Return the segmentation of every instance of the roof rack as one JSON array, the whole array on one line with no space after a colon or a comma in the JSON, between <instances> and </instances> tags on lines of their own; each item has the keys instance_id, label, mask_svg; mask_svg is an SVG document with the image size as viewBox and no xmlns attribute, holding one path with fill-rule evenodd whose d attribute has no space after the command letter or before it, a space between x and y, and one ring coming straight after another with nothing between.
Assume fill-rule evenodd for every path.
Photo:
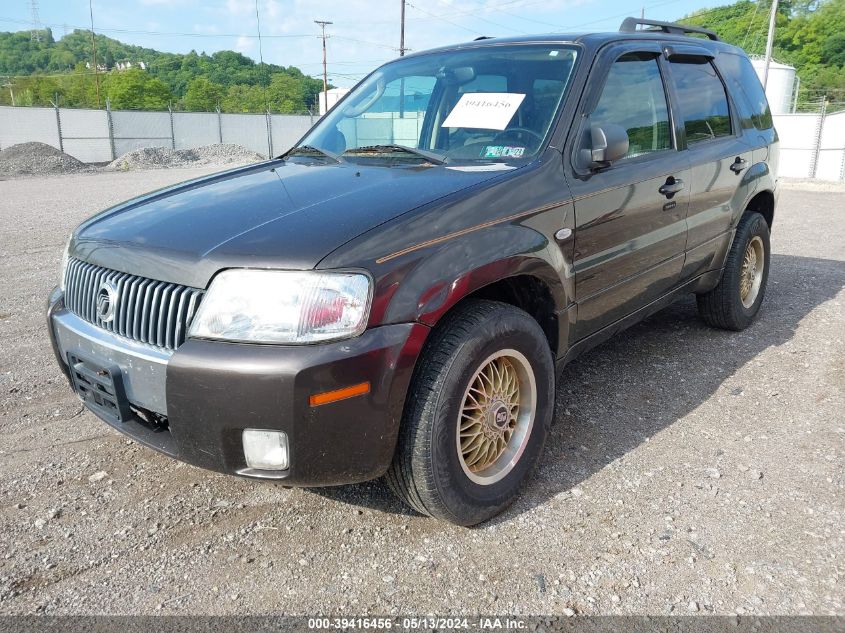
<instances>
[{"instance_id":1,"label":"roof rack","mask_svg":"<svg viewBox=\"0 0 845 633\"><path fill-rule=\"evenodd\" d=\"M676 23L653 20L639 19L628 16L623 22L618 31L629 33L647 31L658 31L670 34L683 35L690 33L697 33L706 35L710 40L721 41L717 34L710 30L699 27L689 26ZM638 29L637 26L652 27L656 28L650 28Z\"/></svg>"}]
</instances>

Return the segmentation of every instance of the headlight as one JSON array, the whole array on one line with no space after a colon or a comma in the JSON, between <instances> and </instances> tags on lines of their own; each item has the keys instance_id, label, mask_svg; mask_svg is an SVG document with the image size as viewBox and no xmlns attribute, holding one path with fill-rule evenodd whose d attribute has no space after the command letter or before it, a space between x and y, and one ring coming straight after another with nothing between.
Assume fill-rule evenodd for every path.
<instances>
[{"instance_id":1,"label":"headlight","mask_svg":"<svg viewBox=\"0 0 845 633\"><path fill-rule=\"evenodd\" d=\"M62 292L66 291L65 290L65 279L67 271L69 259L69 250L72 238L72 234L66 243L61 262L60 279L59 285Z\"/></svg>"},{"instance_id":2,"label":"headlight","mask_svg":"<svg viewBox=\"0 0 845 633\"><path fill-rule=\"evenodd\" d=\"M309 343L353 337L365 330L368 315L371 291L369 277L361 273L281 271L233 269L221 272L216 276L201 303L190 328L189 336L241 342L279 343Z\"/></svg>"}]
</instances>

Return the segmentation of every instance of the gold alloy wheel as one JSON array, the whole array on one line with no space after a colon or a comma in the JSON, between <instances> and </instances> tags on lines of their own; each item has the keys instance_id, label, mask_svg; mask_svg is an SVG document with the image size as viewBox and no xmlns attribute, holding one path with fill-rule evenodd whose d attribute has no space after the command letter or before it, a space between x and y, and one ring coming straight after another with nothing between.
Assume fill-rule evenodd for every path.
<instances>
[{"instance_id":1,"label":"gold alloy wheel","mask_svg":"<svg viewBox=\"0 0 845 633\"><path fill-rule=\"evenodd\" d=\"M514 349L506 349L493 354L482 362L474 374L464 394L458 419L456 438L459 458L463 471L471 481L483 485L490 485L500 480L510 472L519 460L529 439L535 416L536 398L536 381L530 364L524 355Z\"/></svg>"},{"instance_id":2,"label":"gold alloy wheel","mask_svg":"<svg viewBox=\"0 0 845 633\"><path fill-rule=\"evenodd\" d=\"M740 274L740 296L742 304L746 308L750 308L756 300L762 283L765 261L763 241L759 236L754 236L749 242L746 248Z\"/></svg>"}]
</instances>

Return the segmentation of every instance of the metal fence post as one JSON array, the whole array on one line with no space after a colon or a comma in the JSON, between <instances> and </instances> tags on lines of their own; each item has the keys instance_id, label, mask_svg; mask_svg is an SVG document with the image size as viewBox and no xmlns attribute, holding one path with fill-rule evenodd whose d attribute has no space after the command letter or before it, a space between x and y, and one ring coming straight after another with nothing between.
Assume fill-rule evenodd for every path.
<instances>
[{"instance_id":1,"label":"metal fence post","mask_svg":"<svg viewBox=\"0 0 845 633\"><path fill-rule=\"evenodd\" d=\"M114 133L112 116L110 104L110 99L106 97L106 105L107 123L110 145L111 155L113 161L117 158L116 154Z\"/></svg>"},{"instance_id":2,"label":"metal fence post","mask_svg":"<svg viewBox=\"0 0 845 633\"><path fill-rule=\"evenodd\" d=\"M59 150L64 153L63 142L63 138L62 134L60 112L58 104L58 95L56 95L56 100L51 102L55 110L56 122L57 134L58 136Z\"/></svg>"},{"instance_id":3,"label":"metal fence post","mask_svg":"<svg viewBox=\"0 0 845 633\"><path fill-rule=\"evenodd\" d=\"M268 159L272 159L274 154L273 150L272 133L272 122L271 115L269 109L265 113L267 135L268 139Z\"/></svg>"},{"instance_id":4,"label":"metal fence post","mask_svg":"<svg viewBox=\"0 0 845 633\"><path fill-rule=\"evenodd\" d=\"M814 137L813 152L810 165L809 174L809 178L815 178L819 160L823 134L823 130L826 113L826 96L822 96L821 100L818 118Z\"/></svg>"},{"instance_id":5,"label":"metal fence post","mask_svg":"<svg viewBox=\"0 0 845 633\"><path fill-rule=\"evenodd\" d=\"M177 149L176 148L175 138L174 123L174 116L172 108L172 104L169 103L168 107L170 127L171 137L171 145L173 150Z\"/></svg>"},{"instance_id":6,"label":"metal fence post","mask_svg":"<svg viewBox=\"0 0 845 633\"><path fill-rule=\"evenodd\" d=\"M218 124L218 133L219 143L221 144L223 143L222 122L222 116L221 111L219 105L216 109Z\"/></svg>"}]
</instances>

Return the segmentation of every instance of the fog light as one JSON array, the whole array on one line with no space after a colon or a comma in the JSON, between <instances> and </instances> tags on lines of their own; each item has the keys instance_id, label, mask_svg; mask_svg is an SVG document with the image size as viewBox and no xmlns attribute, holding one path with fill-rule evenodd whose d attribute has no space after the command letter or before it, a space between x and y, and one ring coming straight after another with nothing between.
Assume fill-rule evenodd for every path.
<instances>
[{"instance_id":1,"label":"fog light","mask_svg":"<svg viewBox=\"0 0 845 633\"><path fill-rule=\"evenodd\" d=\"M288 468L288 441L285 432L253 429L247 429L243 431L242 438L244 453L247 465L251 468L265 470L284 470Z\"/></svg>"}]
</instances>

